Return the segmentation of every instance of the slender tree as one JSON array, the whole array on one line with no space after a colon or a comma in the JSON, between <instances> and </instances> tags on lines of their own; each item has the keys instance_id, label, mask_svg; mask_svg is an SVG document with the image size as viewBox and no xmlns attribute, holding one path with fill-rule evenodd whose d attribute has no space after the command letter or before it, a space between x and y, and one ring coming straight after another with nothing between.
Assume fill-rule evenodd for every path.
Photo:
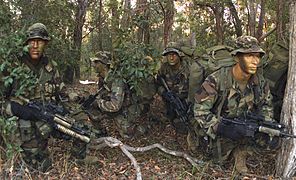
<instances>
[{"instance_id":1,"label":"slender tree","mask_svg":"<svg viewBox=\"0 0 296 180\"><path fill-rule=\"evenodd\" d=\"M292 134L296 134L296 93L295 89L296 85L296 73L295 75L296 67L296 62L295 64L296 58L296 16L295 18L296 10L296 2L292 1L290 4L290 33L289 63L287 83L286 88L282 111L281 114L281 121L286 124ZM296 171L296 139L284 139L282 143L283 145L278 156L276 167L276 175L285 179L292 179Z\"/></svg>"},{"instance_id":2,"label":"slender tree","mask_svg":"<svg viewBox=\"0 0 296 180\"><path fill-rule=\"evenodd\" d=\"M82 40L83 28L85 20L86 11L88 2L88 0L78 0L77 3L77 9L75 17L76 23L75 25L73 37L75 53L75 57L74 57L76 62L79 62L81 57L81 48ZM74 66L76 78L80 78L80 67L78 63L75 63L75 68Z\"/></svg>"},{"instance_id":3,"label":"slender tree","mask_svg":"<svg viewBox=\"0 0 296 180\"><path fill-rule=\"evenodd\" d=\"M124 10L121 22L121 28L125 29L129 27L130 26L131 18L131 0L124 0L124 7L123 12Z\"/></svg>"},{"instance_id":4,"label":"slender tree","mask_svg":"<svg viewBox=\"0 0 296 180\"><path fill-rule=\"evenodd\" d=\"M250 0L248 6L248 23L249 35L253 36L255 37L256 21L256 15L255 0Z\"/></svg>"},{"instance_id":5,"label":"slender tree","mask_svg":"<svg viewBox=\"0 0 296 180\"><path fill-rule=\"evenodd\" d=\"M163 23L164 24L163 29L163 41L164 47L166 47L168 43L171 39L172 35L173 24L174 20L174 13L175 11L174 6L174 2L173 0L169 0L163 1L157 0L161 8L164 20Z\"/></svg>"},{"instance_id":6,"label":"slender tree","mask_svg":"<svg viewBox=\"0 0 296 180\"><path fill-rule=\"evenodd\" d=\"M149 43L150 39L150 35L149 18L149 5L147 1L148 0L137 0L137 6L136 13L138 17L141 17L138 20L138 25L137 36L138 42L143 42L147 44Z\"/></svg>"},{"instance_id":7,"label":"slender tree","mask_svg":"<svg viewBox=\"0 0 296 180\"><path fill-rule=\"evenodd\" d=\"M236 32L236 34L238 37L242 35L243 34L242 29L242 23L238 15L238 13L232 1L230 0L226 2L228 3L227 4L230 10L230 12L233 18L234 27Z\"/></svg>"},{"instance_id":8,"label":"slender tree","mask_svg":"<svg viewBox=\"0 0 296 180\"><path fill-rule=\"evenodd\" d=\"M258 26L256 33L256 36L255 36L258 40L263 34L264 18L265 16L265 0L261 0L260 7L260 12Z\"/></svg>"}]
</instances>

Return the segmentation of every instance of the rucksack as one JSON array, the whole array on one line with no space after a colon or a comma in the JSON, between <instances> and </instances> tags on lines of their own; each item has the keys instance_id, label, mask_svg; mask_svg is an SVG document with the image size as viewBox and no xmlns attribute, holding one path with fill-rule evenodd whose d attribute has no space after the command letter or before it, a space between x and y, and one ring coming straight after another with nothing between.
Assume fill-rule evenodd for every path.
<instances>
[{"instance_id":1,"label":"rucksack","mask_svg":"<svg viewBox=\"0 0 296 180\"><path fill-rule=\"evenodd\" d=\"M285 89L287 81L287 77L289 58L289 49L282 43L278 42L272 46L271 50L267 55L265 58L266 60L266 64L264 67L263 71L263 75L267 81L268 81L271 93L273 97L272 101L274 108L274 118L279 121L281 112Z\"/></svg>"},{"instance_id":2,"label":"rucksack","mask_svg":"<svg viewBox=\"0 0 296 180\"><path fill-rule=\"evenodd\" d=\"M232 47L223 45L216 45L218 46L214 46L207 49L200 55L200 53L194 53L194 61L192 61L190 68L189 84L189 88L188 97L189 102L194 102L194 97L195 93L200 91L201 90L201 86L206 77L210 74L222 68L223 67L227 67L231 66L236 63L235 62L231 54L230 53L233 49Z\"/></svg>"},{"instance_id":3,"label":"rucksack","mask_svg":"<svg viewBox=\"0 0 296 180\"><path fill-rule=\"evenodd\" d=\"M267 61L263 71L264 73L264 77L268 80L269 84L272 94L278 94L277 92L282 89L279 89L281 84L287 73L289 60L289 49L282 43L278 42L272 46L271 50L266 57Z\"/></svg>"}]
</instances>

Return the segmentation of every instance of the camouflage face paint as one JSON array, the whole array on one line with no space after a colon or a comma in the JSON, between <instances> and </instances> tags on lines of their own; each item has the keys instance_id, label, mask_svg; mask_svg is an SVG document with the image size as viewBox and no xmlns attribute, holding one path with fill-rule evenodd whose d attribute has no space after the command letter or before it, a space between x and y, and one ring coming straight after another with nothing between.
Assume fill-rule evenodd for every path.
<instances>
[{"instance_id":1,"label":"camouflage face paint","mask_svg":"<svg viewBox=\"0 0 296 180\"><path fill-rule=\"evenodd\" d=\"M44 40L37 38L39 39L32 39L28 40L29 50L29 54L32 60L34 61L38 61L42 55L45 48L47 42Z\"/></svg>"},{"instance_id":2,"label":"camouflage face paint","mask_svg":"<svg viewBox=\"0 0 296 180\"><path fill-rule=\"evenodd\" d=\"M245 73L250 74L255 74L257 70L257 68L260 62L260 53L244 53L246 54L241 54L239 57L239 64L241 68Z\"/></svg>"},{"instance_id":3,"label":"camouflage face paint","mask_svg":"<svg viewBox=\"0 0 296 180\"><path fill-rule=\"evenodd\" d=\"M177 53L171 52L167 54L167 60L169 64L169 65L174 66L180 64L180 58Z\"/></svg>"}]
</instances>

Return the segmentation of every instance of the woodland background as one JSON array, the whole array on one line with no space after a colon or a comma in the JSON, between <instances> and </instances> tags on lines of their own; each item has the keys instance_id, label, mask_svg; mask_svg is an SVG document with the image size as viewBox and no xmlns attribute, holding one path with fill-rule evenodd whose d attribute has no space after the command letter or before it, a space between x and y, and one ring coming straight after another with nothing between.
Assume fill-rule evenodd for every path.
<instances>
[{"instance_id":1,"label":"woodland background","mask_svg":"<svg viewBox=\"0 0 296 180\"><path fill-rule=\"evenodd\" d=\"M267 51L274 42L280 41L289 44L289 13L294 5L294 1L272 0L144 0L0 0L0 72L7 71L11 73L11 77L6 77L2 79L6 84L10 84L15 73L25 79L25 74L22 74L22 70L13 66L16 59L15 55L22 49L26 29L35 22L40 22L46 25L51 36L51 40L46 51L49 57L58 64L58 68L62 74L65 82L72 84L77 80L90 78L91 67L90 58L96 56L99 51L111 51L113 61L116 62L125 60L128 64L134 64L145 56L150 55L157 63L161 61L161 52L168 42L186 38L191 39L191 45L196 48L203 49L219 44L232 45L235 38L241 35L251 35L256 37ZM1 153L1 160L2 164L14 157L14 147L8 143L2 148L5 153ZM1 134L3 137L8 136L13 131L13 126L0 117ZM136 72L137 77L145 74L146 70L135 64L129 71ZM260 176L265 177L272 176L272 172L261 172ZM198 177L194 176L184 176L187 178ZM208 173L213 173L208 168ZM180 173L178 170L173 172ZM5 174L6 170L1 172Z\"/></svg>"}]
</instances>

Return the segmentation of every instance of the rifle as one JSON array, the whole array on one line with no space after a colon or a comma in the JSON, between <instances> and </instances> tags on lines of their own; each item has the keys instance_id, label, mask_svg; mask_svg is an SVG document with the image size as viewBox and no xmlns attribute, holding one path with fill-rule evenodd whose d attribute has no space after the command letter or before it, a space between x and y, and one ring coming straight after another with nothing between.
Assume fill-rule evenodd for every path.
<instances>
[{"instance_id":1,"label":"rifle","mask_svg":"<svg viewBox=\"0 0 296 180\"><path fill-rule=\"evenodd\" d=\"M97 93L93 95L89 95L89 96L81 105L81 109L85 110L89 109L91 105L96 99L96 98L100 93L103 88L102 86L97 92Z\"/></svg>"},{"instance_id":2,"label":"rifle","mask_svg":"<svg viewBox=\"0 0 296 180\"><path fill-rule=\"evenodd\" d=\"M34 120L34 119L46 122L47 123L54 129L67 135L78 139L89 144L90 140L91 133L87 130L82 129L75 124L75 119L62 115L56 113L59 113L64 114L65 111L60 107L51 103L44 104L44 105L40 102L30 102L26 105L21 105L15 102L11 102L12 110L14 115L22 119L27 120Z\"/></svg>"},{"instance_id":3,"label":"rifle","mask_svg":"<svg viewBox=\"0 0 296 180\"><path fill-rule=\"evenodd\" d=\"M185 103L183 103L179 96L175 93L170 90L164 78L159 76L160 80L166 91L165 100L169 103L179 119L186 125L186 129L189 131L193 131L190 122L189 117L190 113L190 109L191 109L189 105ZM173 124L176 129L180 128L181 127L177 127Z\"/></svg>"},{"instance_id":4,"label":"rifle","mask_svg":"<svg viewBox=\"0 0 296 180\"><path fill-rule=\"evenodd\" d=\"M252 113L248 113L242 117L230 119L226 118L221 118L221 123L219 123L217 131L217 134L234 140L238 140L244 137L247 137L254 138L256 134L261 133L269 135L271 139L274 137L280 137L285 138L289 137L292 138L296 138L296 135L294 135L286 133L286 128L284 124L279 123L272 121L268 121L263 117L259 115L256 115Z\"/></svg>"}]
</instances>

